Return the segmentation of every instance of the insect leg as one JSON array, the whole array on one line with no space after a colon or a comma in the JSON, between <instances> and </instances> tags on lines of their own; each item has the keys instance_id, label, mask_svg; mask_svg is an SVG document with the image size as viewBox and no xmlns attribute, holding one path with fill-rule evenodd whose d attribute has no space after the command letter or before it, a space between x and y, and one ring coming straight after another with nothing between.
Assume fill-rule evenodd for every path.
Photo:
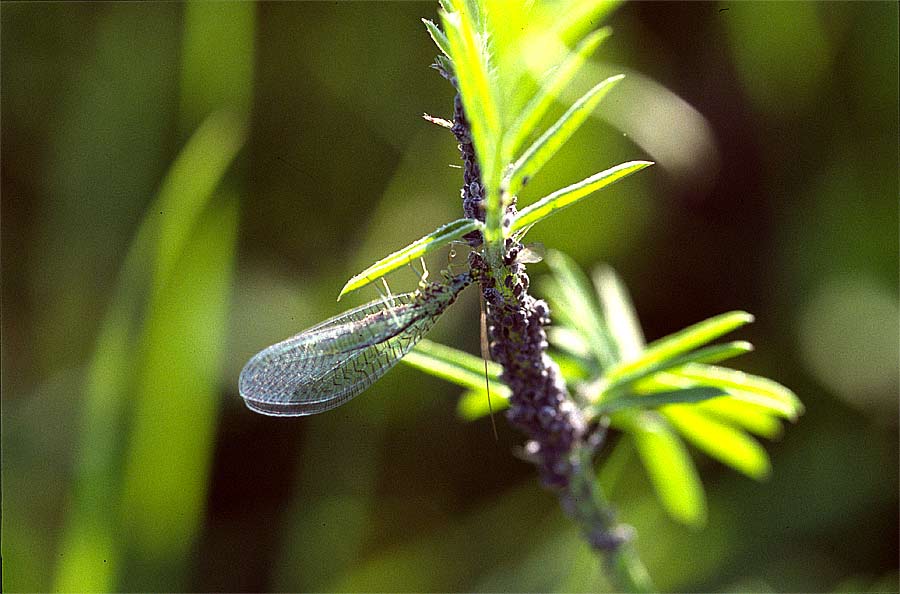
<instances>
[{"instance_id":1,"label":"insect leg","mask_svg":"<svg viewBox=\"0 0 900 594\"><path fill-rule=\"evenodd\" d=\"M396 316L393 305L394 298L386 281L385 277L381 277L382 282L386 291L386 299L383 295L382 299L385 304L387 310L390 314L395 324L399 325L399 321Z\"/></svg>"}]
</instances>

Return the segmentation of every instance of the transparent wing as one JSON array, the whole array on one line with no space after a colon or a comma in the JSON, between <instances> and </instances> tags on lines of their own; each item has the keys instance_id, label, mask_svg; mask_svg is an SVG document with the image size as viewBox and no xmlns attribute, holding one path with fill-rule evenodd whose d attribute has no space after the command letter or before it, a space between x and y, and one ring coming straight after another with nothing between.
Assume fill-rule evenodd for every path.
<instances>
[{"instance_id":1,"label":"transparent wing","mask_svg":"<svg viewBox=\"0 0 900 594\"><path fill-rule=\"evenodd\" d=\"M445 285L431 283L418 291L371 302L325 321L293 337L265 349L253 357L242 370L239 382L240 394L249 408L260 413L277 416L298 416L316 414L339 406L365 390L398 362L433 325L442 312L453 302L460 291L471 282L471 277L466 273L449 279Z\"/></svg>"},{"instance_id":2,"label":"transparent wing","mask_svg":"<svg viewBox=\"0 0 900 594\"><path fill-rule=\"evenodd\" d=\"M297 357L305 358L317 353L321 355L330 354L336 355L357 349L375 342L381 342L411 323L417 314L414 293L407 293L373 301L329 319L267 349L273 350L279 347L283 350L292 351Z\"/></svg>"},{"instance_id":3,"label":"transparent wing","mask_svg":"<svg viewBox=\"0 0 900 594\"><path fill-rule=\"evenodd\" d=\"M240 392L248 407L263 414L278 416L299 416L316 414L340 406L365 390L397 363L433 325L436 317L422 314L403 326L397 326L390 317L382 330L374 329L375 336L384 336L383 340L357 340L356 334L346 339L356 341L356 347L336 352L322 350L304 333L263 350L249 361L240 375ZM358 334L367 334L374 331L370 328L357 328Z\"/></svg>"}]
</instances>

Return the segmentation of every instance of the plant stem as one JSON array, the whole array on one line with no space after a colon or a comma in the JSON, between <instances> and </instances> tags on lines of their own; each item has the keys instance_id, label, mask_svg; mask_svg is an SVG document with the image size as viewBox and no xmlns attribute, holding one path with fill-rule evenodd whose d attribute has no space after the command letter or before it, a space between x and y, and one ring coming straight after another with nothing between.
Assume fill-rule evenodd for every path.
<instances>
[{"instance_id":1,"label":"plant stem","mask_svg":"<svg viewBox=\"0 0 900 594\"><path fill-rule=\"evenodd\" d=\"M479 283L487 306L491 357L503 367L502 379L511 389L511 406L507 414L508 420L527 435L526 453L538 469L545 487L556 493L564 510L578 525L589 544L603 560L607 573L617 591L652 592L653 586L630 541L632 531L629 527L616 524L614 511L602 496L593 471L592 454L596 446L592 443L594 432L588 428L582 414L567 391L557 365L546 353L548 345L544 328L550 322L548 305L528 294L529 282L524 266L515 260L524 246L507 238L501 245L483 245L483 250L470 253L469 263L474 277ZM483 221L485 217L485 191L461 98L457 93L454 103L454 123L452 130L457 138L464 166L464 183L461 191L465 216ZM481 233L475 232L465 237L474 248L482 244ZM505 219L515 214L515 199L507 209ZM438 68L442 75L455 85L453 74Z\"/></svg>"}]
</instances>

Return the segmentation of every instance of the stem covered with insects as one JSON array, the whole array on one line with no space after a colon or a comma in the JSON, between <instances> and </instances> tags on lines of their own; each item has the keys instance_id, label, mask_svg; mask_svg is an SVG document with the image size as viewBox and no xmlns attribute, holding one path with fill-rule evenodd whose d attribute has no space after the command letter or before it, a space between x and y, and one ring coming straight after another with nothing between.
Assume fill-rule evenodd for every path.
<instances>
[{"instance_id":1,"label":"stem covered with insects","mask_svg":"<svg viewBox=\"0 0 900 594\"><path fill-rule=\"evenodd\" d=\"M469 263L473 278L479 283L486 305L491 358L502 366L502 379L511 389L510 408L507 413L508 421L528 437L525 453L537 467L544 486L557 494L563 509L579 526L588 543L602 557L616 588L629 591L651 591L652 585L630 542L631 529L616 524L614 513L600 492L593 469L592 455L596 448L596 433L589 428L582 413L568 392L557 365L548 355L545 327L550 321L550 311L546 303L529 295L529 278L518 257L524 246L512 237L503 241L502 261L491 263L482 253L497 246L484 246L479 231L465 236L471 246L483 248L470 254ZM461 192L465 217L485 221L485 192L461 97L457 94L454 101L454 122L451 129L457 139L464 166L464 178ZM514 198L506 211L504 221L509 221L516 211ZM456 81L451 74L438 67L442 74L455 85Z\"/></svg>"}]
</instances>

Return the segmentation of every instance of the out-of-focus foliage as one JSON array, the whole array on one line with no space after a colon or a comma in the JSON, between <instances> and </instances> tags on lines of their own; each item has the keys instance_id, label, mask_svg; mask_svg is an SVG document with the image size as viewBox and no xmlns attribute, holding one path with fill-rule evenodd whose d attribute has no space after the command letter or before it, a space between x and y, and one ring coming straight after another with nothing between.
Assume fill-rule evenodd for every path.
<instances>
[{"instance_id":1,"label":"out-of-focus foliage","mask_svg":"<svg viewBox=\"0 0 900 594\"><path fill-rule=\"evenodd\" d=\"M608 267L598 270L596 297L588 279L566 255L553 251L546 257L553 276L545 281L546 292L558 320L564 320L554 336L565 338L555 345L573 356L562 374L584 408L588 421L607 422L631 438L660 500L673 519L697 527L705 523L705 495L696 470L678 434L714 458L757 480L767 476L771 464L765 451L750 433L759 422L775 428L767 436L779 435L779 419L796 420L804 408L795 394L773 381L712 364L752 351L750 343L736 342L703 346L707 343L752 321L753 317L744 312L731 312L708 319L643 346L643 333L633 313L634 308L622 284ZM492 411L486 388L477 386L475 358L454 349L426 343L423 351L407 363L468 389L460 401L460 414L466 418L477 418ZM603 312L619 313L619 328L614 335ZM508 389L501 384L499 394L508 399ZM717 411L725 409L730 413L724 417Z\"/></svg>"},{"instance_id":2,"label":"out-of-focus foliage","mask_svg":"<svg viewBox=\"0 0 900 594\"><path fill-rule=\"evenodd\" d=\"M495 444L488 420L464 423L456 415L458 388L401 366L352 404L317 418L277 421L246 412L236 392L237 373L253 352L335 313L334 297L344 281L371 263L460 215L458 156L450 135L419 118L452 114L451 89L428 67L437 52L420 20L437 17L435 3L246 4L204 11L203 5L15 3L2 8L2 457L3 591L90 590L597 590L599 569L552 499L538 488L530 467L509 455L519 440L499 418L500 442ZM658 165L546 220L528 235L572 255L584 269L607 260L626 282L649 342L726 310L753 311L758 321L741 332L759 348L741 359L741 369L779 381L801 395L808 412L780 440L763 446L772 462L768 481L753 481L687 449L707 490L707 527L695 532L667 519L630 446L616 449L601 478L640 536L637 544L660 589L685 591L883 591L897 588L897 331L897 5L889 3L636 3L619 6L587 2L560 13L597 9L595 25L612 29L543 120L548 125L598 80L627 73L596 114L522 191L522 205L628 158L647 158ZM191 143L225 104L247 127L247 142L190 225L186 196L174 211L153 208ZM535 75L518 81L522 96L502 98L524 107L565 48L552 47L527 13L506 12L498 30L533 27L534 42L523 59ZM478 301L465 293L434 330L432 338L478 355ZM108 350L108 369L126 369L133 384L111 390L105 402L91 400L91 387L116 378L95 372L104 348L126 338L134 347ZM779 435L768 417L743 417L746 431L767 439ZM123 313L125 338L108 330L123 298L143 305ZM391 287L404 291L419 279L401 269L390 275ZM142 230L154 218L183 248ZM135 296L119 289L132 271L145 284ZM144 242L155 246L133 265L130 247ZM233 145L223 141L203 157L218 160ZM587 33L559 27L570 47ZM447 256L434 253L428 268L446 268ZM548 273L543 263L528 267L536 278Z\"/></svg>"}]
</instances>

